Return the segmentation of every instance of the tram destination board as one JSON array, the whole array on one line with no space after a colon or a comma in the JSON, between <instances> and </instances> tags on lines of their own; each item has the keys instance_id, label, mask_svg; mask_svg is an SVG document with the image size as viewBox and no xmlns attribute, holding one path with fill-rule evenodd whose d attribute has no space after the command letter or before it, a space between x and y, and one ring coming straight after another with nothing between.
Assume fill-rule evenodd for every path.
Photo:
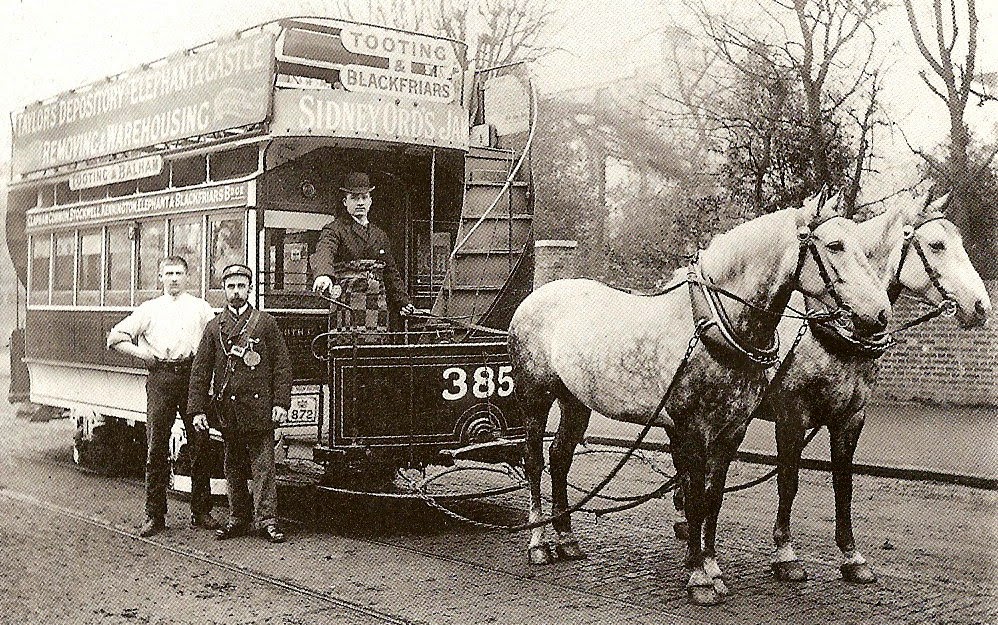
<instances>
[{"instance_id":1,"label":"tram destination board","mask_svg":"<svg viewBox=\"0 0 998 625\"><path fill-rule=\"evenodd\" d=\"M444 345L374 345L340 346L330 350L331 392L334 398L329 433L330 447L349 446L360 441L369 446L389 446L403 444L422 444L469 445L522 436L522 418L514 400L515 382L504 342Z\"/></svg>"}]
</instances>

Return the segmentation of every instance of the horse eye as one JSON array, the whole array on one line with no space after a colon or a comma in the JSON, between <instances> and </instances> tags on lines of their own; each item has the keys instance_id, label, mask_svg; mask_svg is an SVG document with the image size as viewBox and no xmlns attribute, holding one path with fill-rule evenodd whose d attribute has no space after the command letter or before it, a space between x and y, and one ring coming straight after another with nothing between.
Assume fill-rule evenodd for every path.
<instances>
[{"instance_id":1,"label":"horse eye","mask_svg":"<svg viewBox=\"0 0 998 625\"><path fill-rule=\"evenodd\" d=\"M843 242L839 241L832 241L825 246L831 251L837 253L845 251L845 246Z\"/></svg>"},{"instance_id":2,"label":"horse eye","mask_svg":"<svg viewBox=\"0 0 998 625\"><path fill-rule=\"evenodd\" d=\"M942 241L934 241L929 244L929 247L934 251L939 252L945 250L945 243Z\"/></svg>"}]
</instances>

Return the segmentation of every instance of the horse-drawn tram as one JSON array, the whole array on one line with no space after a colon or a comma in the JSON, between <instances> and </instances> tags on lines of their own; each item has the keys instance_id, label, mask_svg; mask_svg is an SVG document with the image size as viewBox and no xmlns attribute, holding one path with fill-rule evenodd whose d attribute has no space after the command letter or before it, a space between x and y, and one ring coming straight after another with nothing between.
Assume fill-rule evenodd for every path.
<instances>
[{"instance_id":1,"label":"horse-drawn tram","mask_svg":"<svg viewBox=\"0 0 998 625\"><path fill-rule=\"evenodd\" d=\"M23 399L67 413L77 422L75 454L79 462L107 470L142 461L145 371L135 360L104 348L108 330L141 303L158 295L157 262L170 254L188 260L191 291L222 307L221 268L238 261L254 269L255 305L277 317L293 355L293 409L278 433L285 465L316 463L331 482L354 474L392 476L397 469L452 464L457 458L517 462L523 430L511 397L514 386L502 331L533 281L529 157L534 97L522 66L470 71L463 42L335 19L291 18L263 24L26 107L13 117L13 150L7 233L12 259L28 295L23 330L14 334L23 344L28 379ZM371 218L390 237L392 257L421 316L404 318L386 309L381 261L345 268L358 290L333 302L313 294L313 258L321 229L335 218L340 182L348 172L366 172L374 188ZM183 432L178 420L172 441L176 489L185 490Z\"/></svg>"}]
</instances>

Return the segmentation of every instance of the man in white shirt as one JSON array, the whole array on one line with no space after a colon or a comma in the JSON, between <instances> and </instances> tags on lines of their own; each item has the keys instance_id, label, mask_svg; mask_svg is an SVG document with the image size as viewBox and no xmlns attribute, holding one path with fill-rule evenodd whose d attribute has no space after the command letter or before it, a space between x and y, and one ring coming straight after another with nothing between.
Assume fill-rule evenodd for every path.
<instances>
[{"instance_id":1,"label":"man in white shirt","mask_svg":"<svg viewBox=\"0 0 998 625\"><path fill-rule=\"evenodd\" d=\"M166 529L167 493L169 478L169 441L172 427L178 413L182 417L191 454L191 526L217 529L220 524L211 516L210 469L208 456L209 432L195 429L186 408L191 364L205 326L216 315L208 302L187 292L188 268L186 260L179 256L169 256L159 263L159 277L163 286L163 295L142 304L127 317L112 328L108 335L107 346L141 360L149 371L146 383L147 401L146 415L147 452L146 467L146 518L140 530L140 536L150 536Z\"/></svg>"}]
</instances>

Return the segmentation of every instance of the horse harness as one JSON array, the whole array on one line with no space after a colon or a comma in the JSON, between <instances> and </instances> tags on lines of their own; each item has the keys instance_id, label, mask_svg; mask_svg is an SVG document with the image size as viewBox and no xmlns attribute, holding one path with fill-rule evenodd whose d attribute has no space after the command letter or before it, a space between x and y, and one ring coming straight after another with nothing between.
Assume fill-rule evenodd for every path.
<instances>
[{"instance_id":1,"label":"horse harness","mask_svg":"<svg viewBox=\"0 0 998 625\"><path fill-rule=\"evenodd\" d=\"M753 368L770 368L779 362L779 334L774 331L772 343L762 348L752 345L738 334L731 319L720 300L721 294L751 307L756 307L741 297L721 288L708 283L699 264L699 258L695 258L688 269L688 280L695 327L705 346L719 360ZM840 216L834 215L800 228L797 234L799 249L797 263L790 282L796 290L799 285L800 277L809 252L813 258L826 289L833 299L837 307L835 311L811 315L807 318L836 319L848 314L848 307L837 290L815 242L814 231L825 222ZM765 311L777 316L781 314Z\"/></svg>"},{"instance_id":2,"label":"horse harness","mask_svg":"<svg viewBox=\"0 0 998 625\"><path fill-rule=\"evenodd\" d=\"M897 328L894 333L904 330L934 318L940 315L951 316L956 313L956 306L951 294L940 283L941 274L930 262L916 234L918 229L928 223L947 218L943 213L932 213L925 216L910 226L906 226L900 261L887 290L889 301L893 304L898 298L904 287L901 282L901 274L910 251L913 247L931 283L942 299L939 305L927 313ZM893 342L892 335L887 334L872 340L858 336L848 328L837 322L809 320L810 326L815 336L827 350L834 354L845 357L877 358L884 354Z\"/></svg>"}]
</instances>

